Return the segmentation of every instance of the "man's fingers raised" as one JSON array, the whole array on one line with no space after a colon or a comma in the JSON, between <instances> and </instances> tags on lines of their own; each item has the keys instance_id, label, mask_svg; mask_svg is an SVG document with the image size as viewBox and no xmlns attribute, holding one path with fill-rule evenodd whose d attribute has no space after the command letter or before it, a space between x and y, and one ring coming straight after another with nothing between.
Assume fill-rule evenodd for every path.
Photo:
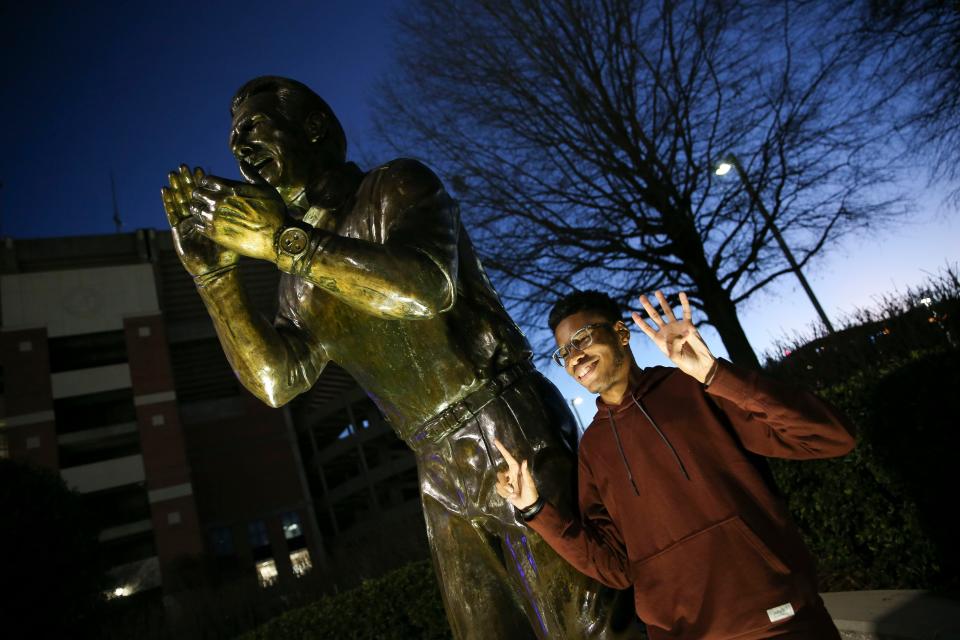
<instances>
[{"instance_id":1,"label":"man's fingers raised","mask_svg":"<svg viewBox=\"0 0 960 640\"><path fill-rule=\"evenodd\" d=\"M528 461L524 460L521 464L520 471L520 478L524 489L534 488L535 484L531 473L529 469Z\"/></svg>"},{"instance_id":2,"label":"man's fingers raised","mask_svg":"<svg viewBox=\"0 0 960 640\"><path fill-rule=\"evenodd\" d=\"M672 322L676 322L676 318L670 305L666 297L661 290L657 290L655 294L659 302L661 309L666 317Z\"/></svg>"},{"instance_id":3,"label":"man's fingers raised","mask_svg":"<svg viewBox=\"0 0 960 640\"><path fill-rule=\"evenodd\" d=\"M692 315L689 301L686 292L680 292L679 297L682 309L683 319L687 321L692 322Z\"/></svg>"},{"instance_id":4,"label":"man's fingers raised","mask_svg":"<svg viewBox=\"0 0 960 640\"><path fill-rule=\"evenodd\" d=\"M641 295L639 300L644 309L647 313L650 319L654 321L654 323L660 327L663 327L665 323L660 316L649 300L645 295Z\"/></svg>"},{"instance_id":5,"label":"man's fingers raised","mask_svg":"<svg viewBox=\"0 0 960 640\"><path fill-rule=\"evenodd\" d=\"M494 443L496 447L504 458L511 470L514 474L519 467L519 466L517 461L499 440L495 438Z\"/></svg>"},{"instance_id":6,"label":"man's fingers raised","mask_svg":"<svg viewBox=\"0 0 960 640\"><path fill-rule=\"evenodd\" d=\"M651 339L655 338L657 331L651 328L649 325L638 312L630 312L635 324Z\"/></svg>"}]
</instances>

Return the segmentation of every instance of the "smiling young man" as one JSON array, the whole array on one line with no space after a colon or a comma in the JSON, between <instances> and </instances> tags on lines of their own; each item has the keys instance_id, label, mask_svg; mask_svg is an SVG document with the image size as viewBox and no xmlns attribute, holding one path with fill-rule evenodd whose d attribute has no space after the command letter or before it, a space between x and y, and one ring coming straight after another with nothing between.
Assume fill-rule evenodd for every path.
<instances>
[{"instance_id":1,"label":"smiling young man","mask_svg":"<svg viewBox=\"0 0 960 640\"><path fill-rule=\"evenodd\" d=\"M687 295L680 293L683 316L678 320L661 292L656 292L663 315L644 296L639 299L653 325L634 312L634 322L677 367L638 368L629 346L630 332L615 301L597 291L574 292L556 304L548 319L558 346L553 359L590 392L599 394L596 414L579 447L579 517L568 517L540 496L526 460L519 462L498 442L509 468L498 475L497 492L519 510L521 517L577 569L615 588L634 587L637 614L647 625L651 639L670 638L748 640L762 638L839 639L839 635L818 595L813 561L772 484L762 456L796 459L827 458L846 454L855 446L850 430L830 408L814 396L714 357L693 324Z\"/></svg>"}]
</instances>

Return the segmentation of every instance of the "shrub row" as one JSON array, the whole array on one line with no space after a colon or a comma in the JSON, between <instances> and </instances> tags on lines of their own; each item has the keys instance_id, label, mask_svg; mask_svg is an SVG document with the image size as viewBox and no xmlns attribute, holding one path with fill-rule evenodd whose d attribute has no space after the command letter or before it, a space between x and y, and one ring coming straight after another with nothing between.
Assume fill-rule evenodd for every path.
<instances>
[{"instance_id":1,"label":"shrub row","mask_svg":"<svg viewBox=\"0 0 960 640\"><path fill-rule=\"evenodd\" d=\"M950 541L960 538L960 532L945 507L953 502L951 473L960 417L960 352L951 349L912 353L856 372L842 381L818 390L820 395L845 413L858 430L858 448L842 459L814 461L770 461L775 479L820 566L822 590L914 588L947 588L956 585L960 567Z\"/></svg>"},{"instance_id":2,"label":"shrub row","mask_svg":"<svg viewBox=\"0 0 960 640\"><path fill-rule=\"evenodd\" d=\"M379 578L366 581L359 587L334 595L326 596L312 604L286 613L264 625L242 636L240 640L321 640L325 639L382 640L408 640L419 638L426 640L446 640L452 637L446 620L439 589L430 561L421 561L408 564Z\"/></svg>"}]
</instances>

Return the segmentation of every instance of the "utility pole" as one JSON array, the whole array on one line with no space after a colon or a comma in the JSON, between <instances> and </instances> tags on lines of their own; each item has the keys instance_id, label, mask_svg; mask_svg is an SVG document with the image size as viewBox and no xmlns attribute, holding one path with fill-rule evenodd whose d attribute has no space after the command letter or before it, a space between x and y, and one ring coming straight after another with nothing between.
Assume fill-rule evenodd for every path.
<instances>
[{"instance_id":1,"label":"utility pole","mask_svg":"<svg viewBox=\"0 0 960 640\"><path fill-rule=\"evenodd\" d=\"M578 410L577 406L583 402L583 398L579 396L570 399L569 400L578 425L578 441L585 431L585 427L584 426Z\"/></svg>"},{"instance_id":2,"label":"utility pole","mask_svg":"<svg viewBox=\"0 0 960 640\"><path fill-rule=\"evenodd\" d=\"M119 233L122 231L122 220L120 217L116 193L114 175L111 169L110 176L113 211L113 221L116 227L116 232Z\"/></svg>"},{"instance_id":3,"label":"utility pole","mask_svg":"<svg viewBox=\"0 0 960 640\"><path fill-rule=\"evenodd\" d=\"M761 214L786 258L792 270L796 276L829 333L833 333L836 331L802 272L800 267L771 216L751 182L737 156L732 153L728 153L716 168L716 174L722 176L729 172L731 167L736 170L743 186L752 202Z\"/></svg>"}]
</instances>

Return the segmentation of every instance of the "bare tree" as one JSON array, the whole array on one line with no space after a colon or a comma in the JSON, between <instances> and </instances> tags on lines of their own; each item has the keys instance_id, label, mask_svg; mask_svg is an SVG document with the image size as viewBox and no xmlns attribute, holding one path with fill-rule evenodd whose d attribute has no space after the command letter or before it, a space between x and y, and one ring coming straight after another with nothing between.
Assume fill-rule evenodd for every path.
<instances>
[{"instance_id":1,"label":"bare tree","mask_svg":"<svg viewBox=\"0 0 960 640\"><path fill-rule=\"evenodd\" d=\"M600 288L633 305L637 294L655 289L684 290L719 333L732 360L754 365L758 361L737 317L737 305L790 270L763 217L734 174L718 179L713 168L728 152L736 152L769 214L804 268L840 235L880 222L898 208L898 199L885 189L890 175L877 158L882 135L872 102L861 100L847 42L824 31L829 7L792 17L789 3L712 1L555 0L414 0L399 18L398 59L402 72L385 82L377 108L378 130L385 141L408 153L412 149L439 166L461 201L470 232L512 312L528 327L542 326L547 306L573 288Z\"/></svg>"},{"instance_id":2,"label":"bare tree","mask_svg":"<svg viewBox=\"0 0 960 640\"><path fill-rule=\"evenodd\" d=\"M886 98L897 102L899 109L898 127L906 135L909 154L930 170L931 181L960 182L960 0L864 0L860 6L852 32L859 42L866 64L873 64L874 74L871 80L883 93ZM955 207L960 207L960 185L954 185L949 197Z\"/></svg>"}]
</instances>

